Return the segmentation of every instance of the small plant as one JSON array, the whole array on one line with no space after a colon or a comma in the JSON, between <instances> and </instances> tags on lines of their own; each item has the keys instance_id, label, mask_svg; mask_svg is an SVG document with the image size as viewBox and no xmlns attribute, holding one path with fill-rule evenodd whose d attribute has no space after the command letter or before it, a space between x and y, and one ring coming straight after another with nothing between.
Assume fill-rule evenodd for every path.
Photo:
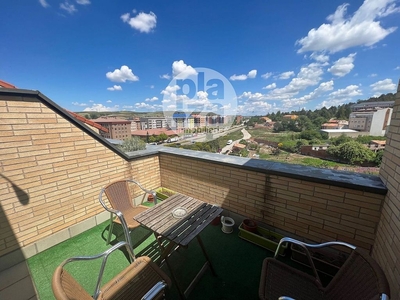
<instances>
[{"instance_id":1,"label":"small plant","mask_svg":"<svg viewBox=\"0 0 400 300\"><path fill-rule=\"evenodd\" d=\"M146 145L144 141L142 141L139 137L133 136L133 137L126 139L120 147L123 151L128 152L136 151L140 150L144 150L146 147Z\"/></svg>"}]
</instances>

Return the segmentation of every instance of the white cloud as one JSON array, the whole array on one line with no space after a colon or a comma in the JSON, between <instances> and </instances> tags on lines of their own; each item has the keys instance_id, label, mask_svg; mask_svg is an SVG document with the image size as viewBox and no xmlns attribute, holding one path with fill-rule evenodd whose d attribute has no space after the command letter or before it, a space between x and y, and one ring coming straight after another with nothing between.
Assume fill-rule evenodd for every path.
<instances>
[{"instance_id":1,"label":"white cloud","mask_svg":"<svg viewBox=\"0 0 400 300\"><path fill-rule=\"evenodd\" d=\"M278 76L279 79L288 79L296 74L292 71L287 71L289 72L284 72L279 75Z\"/></svg>"},{"instance_id":2,"label":"white cloud","mask_svg":"<svg viewBox=\"0 0 400 300\"><path fill-rule=\"evenodd\" d=\"M381 26L379 19L383 18L389 15L400 11L395 5L396 0L366 0L352 16L346 16L347 8L349 4L345 4L341 5L336 9L335 13L327 17L328 23L321 24L319 28L314 28L309 31L307 36L302 38L295 43L300 46L299 53L310 51L328 51L332 53L357 46L371 46L382 40L388 35L396 30L396 27L391 27L386 29Z\"/></svg>"},{"instance_id":3,"label":"white cloud","mask_svg":"<svg viewBox=\"0 0 400 300\"><path fill-rule=\"evenodd\" d=\"M151 12L147 14L143 12L141 12L134 17L130 17L130 13L126 13L122 15L121 14L121 18L124 23L128 23L131 27L141 32L148 33L153 30L156 26L157 20L157 16L152 12Z\"/></svg>"},{"instance_id":4,"label":"white cloud","mask_svg":"<svg viewBox=\"0 0 400 300\"><path fill-rule=\"evenodd\" d=\"M197 75L197 72L192 66L185 64L186 63L182 60L178 60L180 61L174 61L172 65L172 73L174 77L180 74L181 74L180 77L182 76L187 77L193 75Z\"/></svg>"},{"instance_id":5,"label":"white cloud","mask_svg":"<svg viewBox=\"0 0 400 300\"><path fill-rule=\"evenodd\" d=\"M329 94L330 97L332 98L341 99L345 99L347 100L355 96L363 95L358 85L350 85L343 89L339 89L336 91Z\"/></svg>"},{"instance_id":6,"label":"white cloud","mask_svg":"<svg viewBox=\"0 0 400 300\"><path fill-rule=\"evenodd\" d=\"M273 75L273 73L272 72L268 72L266 73L261 75L262 78L267 79Z\"/></svg>"},{"instance_id":7,"label":"white cloud","mask_svg":"<svg viewBox=\"0 0 400 300\"><path fill-rule=\"evenodd\" d=\"M105 106L102 104L94 104L90 107L88 107L83 110L86 111L93 111L100 112L115 111L119 111L119 105L114 105L113 107L109 107Z\"/></svg>"},{"instance_id":8,"label":"white cloud","mask_svg":"<svg viewBox=\"0 0 400 300\"><path fill-rule=\"evenodd\" d=\"M39 0L39 3L45 8L50 6L47 2L46 0Z\"/></svg>"},{"instance_id":9,"label":"white cloud","mask_svg":"<svg viewBox=\"0 0 400 300\"><path fill-rule=\"evenodd\" d=\"M368 76L370 77L376 77L378 75L375 73L373 73Z\"/></svg>"},{"instance_id":10,"label":"white cloud","mask_svg":"<svg viewBox=\"0 0 400 300\"><path fill-rule=\"evenodd\" d=\"M77 10L73 4L71 4L67 1L65 2L60 4L60 8L68 12L68 13L72 14L77 11Z\"/></svg>"},{"instance_id":11,"label":"white cloud","mask_svg":"<svg viewBox=\"0 0 400 300\"><path fill-rule=\"evenodd\" d=\"M230 80L233 81L243 81L248 79L251 78L251 79L256 77L257 73L257 70L250 70L247 75L245 74L237 75L235 74L230 77Z\"/></svg>"},{"instance_id":12,"label":"white cloud","mask_svg":"<svg viewBox=\"0 0 400 300\"><path fill-rule=\"evenodd\" d=\"M112 87L108 87L107 90L112 91L121 91L122 89L123 88L119 85L115 85Z\"/></svg>"},{"instance_id":13,"label":"white cloud","mask_svg":"<svg viewBox=\"0 0 400 300\"><path fill-rule=\"evenodd\" d=\"M329 72L336 76L341 77L345 76L347 74L354 68L354 64L353 64L355 57L356 53L352 53L347 56L348 57L343 57L338 60L333 64L331 68L328 69Z\"/></svg>"},{"instance_id":14,"label":"white cloud","mask_svg":"<svg viewBox=\"0 0 400 300\"><path fill-rule=\"evenodd\" d=\"M153 85L148 86L152 89L154 89L156 87Z\"/></svg>"},{"instance_id":15,"label":"white cloud","mask_svg":"<svg viewBox=\"0 0 400 300\"><path fill-rule=\"evenodd\" d=\"M236 80L242 81L247 79L247 75L243 74L241 75L237 75L235 74L231 76L230 79L232 81L238 81Z\"/></svg>"},{"instance_id":16,"label":"white cloud","mask_svg":"<svg viewBox=\"0 0 400 300\"><path fill-rule=\"evenodd\" d=\"M168 74L163 74L165 75L160 75L161 80L162 79L165 79L170 80L171 78L172 77Z\"/></svg>"},{"instance_id":17,"label":"white cloud","mask_svg":"<svg viewBox=\"0 0 400 300\"><path fill-rule=\"evenodd\" d=\"M400 70L400 66L398 66L394 69L396 70Z\"/></svg>"},{"instance_id":18,"label":"white cloud","mask_svg":"<svg viewBox=\"0 0 400 300\"><path fill-rule=\"evenodd\" d=\"M272 84L266 86L261 89L272 89L276 88L276 83L272 83Z\"/></svg>"},{"instance_id":19,"label":"white cloud","mask_svg":"<svg viewBox=\"0 0 400 300\"><path fill-rule=\"evenodd\" d=\"M91 3L90 0L76 0L77 3L81 5L89 5Z\"/></svg>"},{"instance_id":20,"label":"white cloud","mask_svg":"<svg viewBox=\"0 0 400 300\"><path fill-rule=\"evenodd\" d=\"M71 103L75 106L79 106L84 107L88 105L85 103L73 102Z\"/></svg>"},{"instance_id":21,"label":"white cloud","mask_svg":"<svg viewBox=\"0 0 400 300\"><path fill-rule=\"evenodd\" d=\"M310 59L311 58L318 62L323 63L327 63L329 60L329 56L325 54L321 53L314 52L310 55Z\"/></svg>"},{"instance_id":22,"label":"white cloud","mask_svg":"<svg viewBox=\"0 0 400 300\"><path fill-rule=\"evenodd\" d=\"M377 91L382 92L380 91L391 92L395 92L396 90L396 84L392 82L392 79L385 79L383 80L382 80L370 85L370 86L372 89L372 91Z\"/></svg>"},{"instance_id":23,"label":"white cloud","mask_svg":"<svg viewBox=\"0 0 400 300\"><path fill-rule=\"evenodd\" d=\"M143 102L139 102L141 103L136 103L134 104L134 108L137 110L141 110L152 111L161 110L162 108L162 106L160 105L154 105Z\"/></svg>"},{"instance_id":24,"label":"white cloud","mask_svg":"<svg viewBox=\"0 0 400 300\"><path fill-rule=\"evenodd\" d=\"M106 73L106 77L110 80L114 82L119 82L134 81L138 81L139 79L139 77L133 74L132 70L127 66L126 65L122 65L120 69L116 69L112 72L108 72Z\"/></svg>"},{"instance_id":25,"label":"white cloud","mask_svg":"<svg viewBox=\"0 0 400 300\"><path fill-rule=\"evenodd\" d=\"M105 102L109 103L112 103L112 100L108 100Z\"/></svg>"},{"instance_id":26,"label":"white cloud","mask_svg":"<svg viewBox=\"0 0 400 300\"><path fill-rule=\"evenodd\" d=\"M153 102L158 100L158 97L153 97L151 98L146 98L145 101L148 102Z\"/></svg>"},{"instance_id":27,"label":"white cloud","mask_svg":"<svg viewBox=\"0 0 400 300\"><path fill-rule=\"evenodd\" d=\"M255 78L257 74L257 70L251 70L247 75L248 78Z\"/></svg>"}]
</instances>

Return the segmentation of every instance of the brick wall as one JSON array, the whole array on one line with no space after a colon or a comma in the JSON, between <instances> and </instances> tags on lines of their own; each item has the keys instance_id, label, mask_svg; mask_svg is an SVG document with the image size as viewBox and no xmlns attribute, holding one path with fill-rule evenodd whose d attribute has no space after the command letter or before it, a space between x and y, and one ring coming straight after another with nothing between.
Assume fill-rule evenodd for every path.
<instances>
[{"instance_id":1,"label":"brick wall","mask_svg":"<svg viewBox=\"0 0 400 300\"><path fill-rule=\"evenodd\" d=\"M384 201L381 219L378 227L376 240L373 251L373 256L378 260L379 264L383 267L391 287L391 299L400 299L400 207L400 114L400 81L393 112L391 122L387 136L388 137L380 171L380 177L388 188L388 192Z\"/></svg>"},{"instance_id":2,"label":"brick wall","mask_svg":"<svg viewBox=\"0 0 400 300\"><path fill-rule=\"evenodd\" d=\"M259 221L292 234L300 236L316 242L331 240L338 240L345 241L370 250L374 242L376 229L379 219L381 207L384 196L371 193L301 180L251 171L236 167L223 165L162 153L160 157L161 181L164 186L211 203L217 204L228 210Z\"/></svg>"},{"instance_id":3,"label":"brick wall","mask_svg":"<svg viewBox=\"0 0 400 300\"><path fill-rule=\"evenodd\" d=\"M157 155L136 159L130 162L124 159L73 124L41 103L28 98L27 101L0 100L0 229L0 256L26 246L104 211L98 200L98 195L102 186L115 179L134 178L148 188L160 187L159 164Z\"/></svg>"}]
</instances>

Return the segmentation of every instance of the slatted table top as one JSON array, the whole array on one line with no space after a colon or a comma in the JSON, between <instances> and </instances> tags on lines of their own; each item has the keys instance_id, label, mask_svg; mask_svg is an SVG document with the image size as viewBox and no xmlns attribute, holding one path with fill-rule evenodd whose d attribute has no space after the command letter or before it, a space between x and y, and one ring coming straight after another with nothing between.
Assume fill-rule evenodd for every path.
<instances>
[{"instance_id":1,"label":"slatted table top","mask_svg":"<svg viewBox=\"0 0 400 300\"><path fill-rule=\"evenodd\" d=\"M208 204L200 200L181 194L175 194L157 205L150 208L134 217L135 220L158 234L180 245L185 246L197 235L217 216L222 212L222 208Z\"/></svg>"}]
</instances>

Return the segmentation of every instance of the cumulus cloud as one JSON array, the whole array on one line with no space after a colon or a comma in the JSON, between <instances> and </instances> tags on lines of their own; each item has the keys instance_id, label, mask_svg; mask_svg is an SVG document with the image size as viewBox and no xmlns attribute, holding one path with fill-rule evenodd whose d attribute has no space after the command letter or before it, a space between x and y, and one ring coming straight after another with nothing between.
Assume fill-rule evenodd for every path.
<instances>
[{"instance_id":1,"label":"cumulus cloud","mask_svg":"<svg viewBox=\"0 0 400 300\"><path fill-rule=\"evenodd\" d=\"M262 88L265 89L272 89L276 88L276 83L273 83L264 87Z\"/></svg>"},{"instance_id":2,"label":"cumulus cloud","mask_svg":"<svg viewBox=\"0 0 400 300\"><path fill-rule=\"evenodd\" d=\"M277 76L279 80L280 79L288 79L296 74L292 71L287 71L289 72L284 72L280 74Z\"/></svg>"},{"instance_id":3,"label":"cumulus cloud","mask_svg":"<svg viewBox=\"0 0 400 300\"><path fill-rule=\"evenodd\" d=\"M370 86L372 89L372 91L381 92L395 92L396 90L396 84L392 82L392 79L386 79L382 80L370 85Z\"/></svg>"},{"instance_id":4,"label":"cumulus cloud","mask_svg":"<svg viewBox=\"0 0 400 300\"><path fill-rule=\"evenodd\" d=\"M39 0L39 3L45 8L50 6L47 2L46 0Z\"/></svg>"},{"instance_id":5,"label":"cumulus cloud","mask_svg":"<svg viewBox=\"0 0 400 300\"><path fill-rule=\"evenodd\" d=\"M76 0L77 3L81 5L89 5L91 3L90 0Z\"/></svg>"},{"instance_id":6,"label":"cumulus cloud","mask_svg":"<svg viewBox=\"0 0 400 300\"><path fill-rule=\"evenodd\" d=\"M77 10L73 4L71 4L67 1L65 2L60 4L60 9L67 11L70 14L72 14L76 12Z\"/></svg>"},{"instance_id":7,"label":"cumulus cloud","mask_svg":"<svg viewBox=\"0 0 400 300\"><path fill-rule=\"evenodd\" d=\"M155 111L163 109L161 105L156 105L143 102L139 102L141 103L135 103L134 106L135 110L151 111Z\"/></svg>"},{"instance_id":8,"label":"cumulus cloud","mask_svg":"<svg viewBox=\"0 0 400 300\"><path fill-rule=\"evenodd\" d=\"M145 101L148 102L153 102L158 100L158 97L155 97L155 96L151 98L146 98Z\"/></svg>"},{"instance_id":9,"label":"cumulus cloud","mask_svg":"<svg viewBox=\"0 0 400 300\"><path fill-rule=\"evenodd\" d=\"M122 15L121 16L122 21L125 23L129 24L132 28L137 30L141 32L148 33L152 31L156 26L157 22L157 17L153 12L147 13L141 12L134 17L130 17L130 13L126 13Z\"/></svg>"},{"instance_id":10,"label":"cumulus cloud","mask_svg":"<svg viewBox=\"0 0 400 300\"><path fill-rule=\"evenodd\" d=\"M180 74L185 76L185 77L193 75L197 75L197 72L192 66L185 64L186 63L182 60L178 60L180 61L174 61L172 65L172 73L174 77ZM182 73L184 74L181 74Z\"/></svg>"},{"instance_id":11,"label":"cumulus cloud","mask_svg":"<svg viewBox=\"0 0 400 300\"><path fill-rule=\"evenodd\" d=\"M375 73L373 73L368 76L370 77L376 77L378 75Z\"/></svg>"},{"instance_id":12,"label":"cumulus cloud","mask_svg":"<svg viewBox=\"0 0 400 300\"><path fill-rule=\"evenodd\" d=\"M94 104L90 107L88 107L83 110L86 111L91 111L102 112L115 111L119 111L119 105L114 105L113 107L109 107L105 106L102 104Z\"/></svg>"},{"instance_id":13,"label":"cumulus cloud","mask_svg":"<svg viewBox=\"0 0 400 300\"><path fill-rule=\"evenodd\" d=\"M353 15L347 17L347 8L349 4L340 5L333 14L327 17L328 23L324 23L318 28L314 28L309 31L308 35L295 42L300 46L298 53L310 51L328 51L332 53L357 46L371 46L382 40L388 35L394 32L397 27L383 28L379 20L389 15L400 11L399 7L396 7L395 0L366 0Z\"/></svg>"},{"instance_id":14,"label":"cumulus cloud","mask_svg":"<svg viewBox=\"0 0 400 300\"><path fill-rule=\"evenodd\" d=\"M310 55L310 59L311 58L320 63L327 63L329 60L329 56L323 53L314 52Z\"/></svg>"},{"instance_id":15,"label":"cumulus cloud","mask_svg":"<svg viewBox=\"0 0 400 300\"><path fill-rule=\"evenodd\" d=\"M256 77L257 73L257 70L254 69L254 70L249 71L247 75L245 74L237 75L235 74L230 77L230 80L233 81L241 81L246 80L250 78L252 79Z\"/></svg>"},{"instance_id":16,"label":"cumulus cloud","mask_svg":"<svg viewBox=\"0 0 400 300\"><path fill-rule=\"evenodd\" d=\"M132 70L127 66L126 65L122 65L120 69L116 69L112 72L108 72L106 73L106 77L110 80L114 82L119 82L134 81L138 81L139 79L139 77L133 74Z\"/></svg>"},{"instance_id":17,"label":"cumulus cloud","mask_svg":"<svg viewBox=\"0 0 400 300\"><path fill-rule=\"evenodd\" d=\"M112 100L108 100L105 102L109 103L112 103Z\"/></svg>"},{"instance_id":18,"label":"cumulus cloud","mask_svg":"<svg viewBox=\"0 0 400 300\"><path fill-rule=\"evenodd\" d=\"M119 85L115 85L112 87L108 87L107 90L112 91L121 91L122 89L123 88Z\"/></svg>"},{"instance_id":19,"label":"cumulus cloud","mask_svg":"<svg viewBox=\"0 0 400 300\"><path fill-rule=\"evenodd\" d=\"M263 79L267 79L273 75L273 73L272 72L268 72L266 73L261 75L261 76Z\"/></svg>"},{"instance_id":20,"label":"cumulus cloud","mask_svg":"<svg viewBox=\"0 0 400 300\"><path fill-rule=\"evenodd\" d=\"M352 53L347 56L348 57L343 57L337 60L328 70L331 73L336 76L341 77L345 76L347 74L354 68L354 64L353 64L355 57L356 53Z\"/></svg>"},{"instance_id":21,"label":"cumulus cloud","mask_svg":"<svg viewBox=\"0 0 400 300\"><path fill-rule=\"evenodd\" d=\"M329 94L330 97L333 98L347 99L346 100L353 98L351 97L362 95L362 93L358 85L350 85L343 89L339 89L336 91Z\"/></svg>"}]
</instances>

